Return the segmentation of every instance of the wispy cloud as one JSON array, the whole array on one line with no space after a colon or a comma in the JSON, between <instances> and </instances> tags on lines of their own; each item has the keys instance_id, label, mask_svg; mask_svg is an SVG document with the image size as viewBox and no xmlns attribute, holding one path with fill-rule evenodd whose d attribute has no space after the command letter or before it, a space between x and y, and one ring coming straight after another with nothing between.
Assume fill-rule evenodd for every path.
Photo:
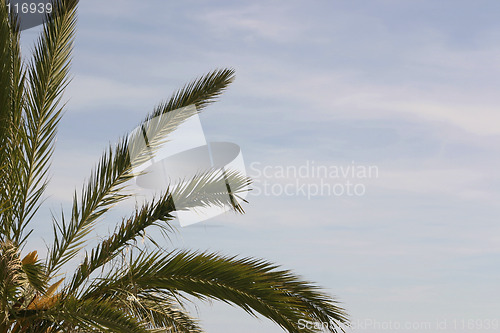
<instances>
[{"instance_id":1,"label":"wispy cloud","mask_svg":"<svg viewBox=\"0 0 500 333\"><path fill-rule=\"evenodd\" d=\"M298 25L293 19L290 14L293 7L290 3L268 4L251 3L253 4L228 8L209 9L206 13L196 15L200 21L207 25L210 30L221 38L242 37L247 40L256 42L260 39L281 43L295 41L299 41L306 36L307 28L303 25Z\"/></svg>"}]
</instances>

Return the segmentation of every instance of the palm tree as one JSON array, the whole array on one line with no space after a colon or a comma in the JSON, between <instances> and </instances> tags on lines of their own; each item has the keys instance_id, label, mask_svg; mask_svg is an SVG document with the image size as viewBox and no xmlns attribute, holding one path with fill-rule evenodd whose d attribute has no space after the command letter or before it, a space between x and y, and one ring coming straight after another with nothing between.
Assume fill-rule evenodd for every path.
<instances>
[{"instance_id":1,"label":"palm tree","mask_svg":"<svg viewBox=\"0 0 500 333\"><path fill-rule=\"evenodd\" d=\"M64 107L61 103L62 94L68 83L72 46L75 30L76 1L62 0L54 3L54 10L42 30L29 60L22 60L19 45L20 33L17 15L8 12L5 0L0 2L0 281L0 332L203 332L197 320L191 317L183 305L188 300L219 300L239 307L253 315L261 315L273 321L287 332L319 332L327 325L330 332L338 332L347 321L344 311L339 304L313 284L305 281L293 273L264 260L226 256L207 252L142 247L134 240L144 236L146 229L155 226L167 233L172 231L173 212L191 208L213 206L229 206L238 212L243 212L237 200L250 181L236 172L218 173L213 170L198 174L182 185L170 186L154 199L138 207L118 224L114 233L86 252L80 264L72 274L64 269L87 246L87 239L94 226L113 206L132 196L125 190L135 175L134 166L143 164L164 141L164 137L180 123L212 102L226 89L233 79L234 73L230 69L215 70L195 80L176 92L144 119L141 125L153 134L146 146L137 145L132 136L125 137L105 151L80 193L75 192L70 214L62 214L53 223L54 240L45 259L39 259L37 250L21 256L32 230L29 223L34 222L48 181L47 177L57 128ZM228 183L232 183L221 192L219 185ZM185 110L172 116L174 110Z\"/></svg>"}]
</instances>

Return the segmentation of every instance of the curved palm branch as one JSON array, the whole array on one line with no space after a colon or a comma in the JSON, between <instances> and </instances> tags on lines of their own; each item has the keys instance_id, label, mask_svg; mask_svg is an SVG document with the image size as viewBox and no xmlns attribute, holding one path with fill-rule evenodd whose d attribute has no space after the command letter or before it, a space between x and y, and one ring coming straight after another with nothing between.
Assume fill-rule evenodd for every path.
<instances>
[{"instance_id":1,"label":"curved palm branch","mask_svg":"<svg viewBox=\"0 0 500 333\"><path fill-rule=\"evenodd\" d=\"M347 318L343 309L319 288L286 270L280 270L278 266L268 262L251 258L225 257L214 253L181 251L174 251L165 255L162 251L147 254L143 252L133 259L127 269L120 268L94 283L81 297L85 299L101 298L114 299L126 293L133 293L134 297L139 297L153 293L160 293L170 297L181 297L186 294L202 299L214 299L236 305L253 315L257 313L270 319L289 332L317 332L313 330L299 329L300 320L307 320L314 323L328 323L332 333L341 331L341 324L346 322Z\"/></svg>"}]
</instances>

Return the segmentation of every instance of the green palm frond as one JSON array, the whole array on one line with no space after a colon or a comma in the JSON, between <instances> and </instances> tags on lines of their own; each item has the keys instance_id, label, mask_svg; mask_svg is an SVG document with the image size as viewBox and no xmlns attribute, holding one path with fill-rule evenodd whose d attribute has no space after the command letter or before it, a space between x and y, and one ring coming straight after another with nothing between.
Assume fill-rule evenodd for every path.
<instances>
[{"instance_id":1,"label":"green palm frond","mask_svg":"<svg viewBox=\"0 0 500 333\"><path fill-rule=\"evenodd\" d=\"M8 212L0 214L0 240L7 240L12 239L12 229L15 222L14 217L16 210L13 204L14 198L18 197L20 180L18 171L20 166L22 153L19 147L21 135L19 129L21 122L21 112L23 103L24 69L22 65L20 47L20 35L17 23L17 18L13 13L9 21L6 5L3 0L0 6L0 126L0 168L0 198L2 202L3 210Z\"/></svg>"},{"instance_id":2,"label":"green palm frond","mask_svg":"<svg viewBox=\"0 0 500 333\"><path fill-rule=\"evenodd\" d=\"M20 148L22 152L21 161L18 166L19 178L18 189L14 201L16 223L12 227L12 239L19 244L23 243L25 239L24 231L39 207L41 197L46 188L48 168L52 154L56 130L62 111L60 104L63 92L68 82L69 67L76 20L76 10L67 10L61 2L60 5L54 5L54 10L56 14L44 27L43 31L35 46L32 58L27 67L26 84L22 117L22 130L20 144Z\"/></svg>"},{"instance_id":3,"label":"green palm frond","mask_svg":"<svg viewBox=\"0 0 500 333\"><path fill-rule=\"evenodd\" d=\"M20 109L22 92L23 72L20 48L20 33L17 24L17 17L12 12L10 20L5 2L0 3L0 101L0 156L3 160L9 157L5 150L6 146L6 141L8 141L12 130L13 120L17 113L16 111Z\"/></svg>"},{"instance_id":4,"label":"green palm frond","mask_svg":"<svg viewBox=\"0 0 500 333\"><path fill-rule=\"evenodd\" d=\"M236 305L253 315L258 313L272 320L290 333L307 332L317 332L313 330L304 330L299 328L300 320L305 320L316 323L329 323L331 332L342 332L341 324L347 323L347 317L342 308L330 296L323 293L317 286L302 280L291 272L286 270L279 270L278 266L265 261L249 258L224 257L217 254L182 251L175 251L170 253L155 252L151 254L142 253L132 260L128 269L111 273L98 283L93 285L83 297L96 297L101 294L111 298L115 293L125 290L134 291L138 294L144 293L163 292L182 297L183 293L202 299L214 299Z\"/></svg>"},{"instance_id":5,"label":"green palm frond","mask_svg":"<svg viewBox=\"0 0 500 333\"><path fill-rule=\"evenodd\" d=\"M21 62L21 58L19 40L20 35L16 25L11 24L7 12L7 8L5 2L0 3L0 89L0 148L2 158L7 158L5 150L5 142L9 139L12 123L12 119L19 106L19 93L20 79L22 75ZM12 20L16 21L15 16Z\"/></svg>"}]
</instances>

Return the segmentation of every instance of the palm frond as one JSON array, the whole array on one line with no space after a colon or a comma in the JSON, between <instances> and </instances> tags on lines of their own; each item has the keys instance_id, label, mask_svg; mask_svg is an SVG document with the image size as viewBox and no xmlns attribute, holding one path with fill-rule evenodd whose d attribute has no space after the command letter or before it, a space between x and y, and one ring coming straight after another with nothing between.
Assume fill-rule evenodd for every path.
<instances>
[{"instance_id":1,"label":"palm frond","mask_svg":"<svg viewBox=\"0 0 500 333\"><path fill-rule=\"evenodd\" d=\"M265 261L249 258L238 259L234 257L224 257L217 254L180 251L167 254L156 252L149 254L142 253L135 259L131 261L130 267L126 270L112 273L93 286L83 297L97 297L97 295L112 295L118 290L134 290L137 294L163 291L181 296L183 292L201 299L214 299L236 305L253 315L258 313L273 321L290 333L307 332L317 332L313 329L299 329L300 320L306 320L315 323L328 323L330 332L342 332L341 325L348 322L344 311L330 296L320 291L319 287L302 280L291 272L286 270L279 270L277 266Z\"/></svg>"},{"instance_id":2,"label":"palm frond","mask_svg":"<svg viewBox=\"0 0 500 333\"><path fill-rule=\"evenodd\" d=\"M8 141L13 121L16 111L20 111L20 97L22 94L21 84L23 76L20 47L20 34L17 22L17 17L14 12L9 15L5 1L0 4L0 144L0 155L3 159L8 157L5 153L5 141Z\"/></svg>"},{"instance_id":3,"label":"palm frond","mask_svg":"<svg viewBox=\"0 0 500 333\"><path fill-rule=\"evenodd\" d=\"M21 114L23 106L24 75L25 71L21 60L19 27L17 23L17 17L13 12L10 17L4 1L0 5L0 166L0 196L3 211L0 215L0 240L12 240L12 228L15 222L15 217L16 210L13 204L13 198L18 197L20 180L18 176L22 152L19 148L20 136L19 129L21 122Z\"/></svg>"},{"instance_id":4,"label":"palm frond","mask_svg":"<svg viewBox=\"0 0 500 333\"><path fill-rule=\"evenodd\" d=\"M17 29L13 29L9 17L5 1L0 4L0 143L0 147L3 158L7 158L4 151L5 142L8 138L8 134L12 119L14 96L16 95L14 90L17 86L14 81L15 76L19 75L19 68L16 69L16 63L20 64L19 35Z\"/></svg>"},{"instance_id":5,"label":"palm frond","mask_svg":"<svg viewBox=\"0 0 500 333\"><path fill-rule=\"evenodd\" d=\"M64 263L74 257L78 251L82 241L99 217L109 210L111 206L125 199L129 196L123 193L125 183L135 176L134 169L149 160L152 152L165 140L165 135L172 131L185 120L198 112L202 108L214 100L233 81L234 70L225 69L214 71L196 80L174 94L169 101L160 105L145 120L140 126L143 130L122 139L114 149L110 147L104 155L82 191L80 201L75 194L70 222L59 224L59 236L55 235L56 241L50 252L48 264L48 270L51 275ZM147 132L147 143L143 144L138 138L144 135L143 131ZM194 104L197 108L188 108ZM173 117L168 113L178 110L172 113Z\"/></svg>"},{"instance_id":6,"label":"palm frond","mask_svg":"<svg viewBox=\"0 0 500 333\"><path fill-rule=\"evenodd\" d=\"M69 81L68 77L72 47L75 29L76 17L75 10L67 10L62 2L55 2L54 11L57 15L45 24L42 34L36 43L32 58L28 65L26 82L25 97L21 146L23 160L20 166L19 196L15 198L16 218L17 222L13 227L13 237L15 242L19 244L23 243L25 239L24 231L39 207L41 197L47 185L47 175L57 127L63 109L60 105L62 94Z\"/></svg>"}]
</instances>

